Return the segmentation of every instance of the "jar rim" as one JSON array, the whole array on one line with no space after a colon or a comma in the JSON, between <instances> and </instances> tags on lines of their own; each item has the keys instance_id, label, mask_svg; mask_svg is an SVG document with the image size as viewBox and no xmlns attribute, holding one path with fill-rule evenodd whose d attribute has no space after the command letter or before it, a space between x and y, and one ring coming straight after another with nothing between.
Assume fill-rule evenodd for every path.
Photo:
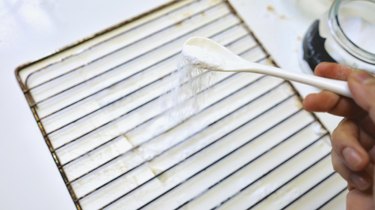
<instances>
[{"instance_id":1,"label":"jar rim","mask_svg":"<svg viewBox=\"0 0 375 210\"><path fill-rule=\"evenodd\" d=\"M332 35L336 42L338 42L345 51L360 60L367 63L371 64L375 64L375 53L370 52L362 48L356 44L346 35L341 26L339 19L339 10L342 2L343 3L348 1L339 0L335 0L332 5L329 11L329 19L328 24ZM370 0L366 2L374 3L375 5L375 0ZM364 1L362 0L357 0L360 1Z\"/></svg>"}]
</instances>

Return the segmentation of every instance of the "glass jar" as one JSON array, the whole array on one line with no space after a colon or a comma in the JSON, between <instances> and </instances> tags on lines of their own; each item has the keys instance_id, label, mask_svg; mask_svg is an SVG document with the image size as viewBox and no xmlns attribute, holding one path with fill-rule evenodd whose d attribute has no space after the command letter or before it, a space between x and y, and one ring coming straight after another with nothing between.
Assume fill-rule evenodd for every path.
<instances>
[{"instance_id":1,"label":"glass jar","mask_svg":"<svg viewBox=\"0 0 375 210\"><path fill-rule=\"evenodd\" d=\"M303 40L303 60L310 70L313 70L317 64L324 61L335 62L348 65L354 68L366 70L375 74L375 0L335 0L327 13L318 20L314 21L306 33Z\"/></svg>"}]
</instances>

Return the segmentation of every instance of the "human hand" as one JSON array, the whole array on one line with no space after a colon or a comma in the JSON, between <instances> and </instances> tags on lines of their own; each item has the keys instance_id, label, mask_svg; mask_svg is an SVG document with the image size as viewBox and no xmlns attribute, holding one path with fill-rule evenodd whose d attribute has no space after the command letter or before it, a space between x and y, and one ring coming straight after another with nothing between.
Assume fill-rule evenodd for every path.
<instances>
[{"instance_id":1,"label":"human hand","mask_svg":"<svg viewBox=\"0 0 375 210\"><path fill-rule=\"evenodd\" d=\"M375 199L373 195L374 190L373 188L375 153L375 78L367 73L360 71L351 69L342 65L331 63L322 63L315 68L315 73L319 76L342 80L347 80L349 88L353 96L353 100L351 99L339 96L331 92L326 91L316 94L311 94L306 97L303 102L304 108L309 111L320 112L325 112L344 117L343 121L339 124L332 134L332 152L331 152L333 167L348 183L349 192L347 196L347 209L375 209Z\"/></svg>"}]
</instances>

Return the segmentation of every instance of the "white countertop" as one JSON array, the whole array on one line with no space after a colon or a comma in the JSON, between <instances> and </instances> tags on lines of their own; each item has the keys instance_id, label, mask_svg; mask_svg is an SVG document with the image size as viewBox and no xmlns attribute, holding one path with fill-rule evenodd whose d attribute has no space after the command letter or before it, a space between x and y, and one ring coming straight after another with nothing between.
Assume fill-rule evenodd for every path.
<instances>
[{"instance_id":1,"label":"white countertop","mask_svg":"<svg viewBox=\"0 0 375 210\"><path fill-rule=\"evenodd\" d=\"M0 100L0 119L0 162L1 167L0 184L0 209L59 209L63 210L75 208L38 128L16 80L14 71L16 67L27 62L35 60L50 54L63 47L111 26L149 10L168 1L169 0L150 0L142 3L129 0L98 1L86 0L77 1L71 0L64 1L38 0L27 1L3 0L0 4Z\"/></svg>"}]
</instances>

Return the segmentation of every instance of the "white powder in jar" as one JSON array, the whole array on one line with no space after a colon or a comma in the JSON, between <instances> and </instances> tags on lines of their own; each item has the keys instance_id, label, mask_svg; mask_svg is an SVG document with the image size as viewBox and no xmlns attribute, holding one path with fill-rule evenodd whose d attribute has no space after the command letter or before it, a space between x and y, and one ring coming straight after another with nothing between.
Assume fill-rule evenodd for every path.
<instances>
[{"instance_id":1,"label":"white powder in jar","mask_svg":"<svg viewBox=\"0 0 375 210\"><path fill-rule=\"evenodd\" d=\"M348 39L360 48L368 52L375 54L375 14L374 16L375 8L375 3L366 1L351 1L341 6L339 12L339 20L340 26Z\"/></svg>"}]
</instances>

